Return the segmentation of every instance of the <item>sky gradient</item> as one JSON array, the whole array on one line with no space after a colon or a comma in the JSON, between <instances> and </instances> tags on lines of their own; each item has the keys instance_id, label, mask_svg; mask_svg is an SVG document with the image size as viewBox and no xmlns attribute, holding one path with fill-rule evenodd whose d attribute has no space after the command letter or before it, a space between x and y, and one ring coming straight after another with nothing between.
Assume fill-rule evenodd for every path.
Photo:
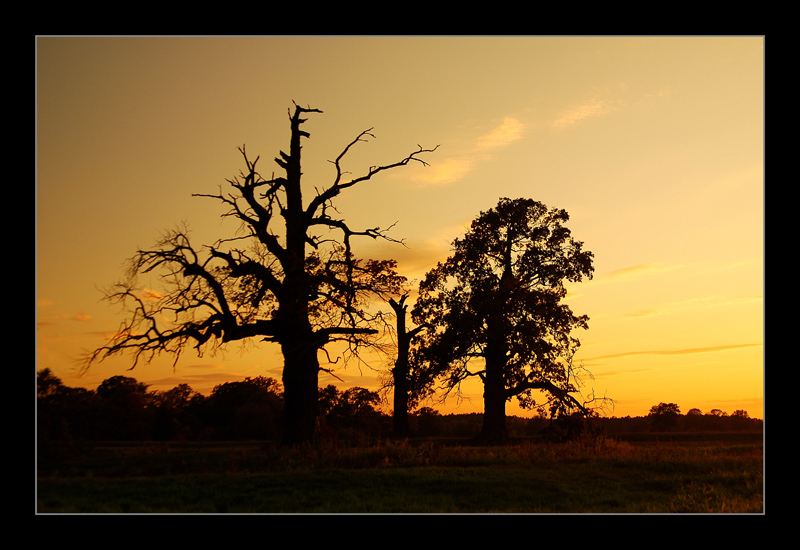
<instances>
[{"instance_id":1,"label":"sky gradient","mask_svg":"<svg viewBox=\"0 0 800 550\"><path fill-rule=\"evenodd\" d=\"M244 145L251 159L258 155L261 174L279 170L271 159L288 146L291 101L324 111L308 117L302 160L306 190L333 182L332 160L362 131L373 127L374 138L346 156L345 168L358 175L373 165L392 163L420 147L440 147L425 158L431 166L408 165L346 192L336 206L352 227L394 226L390 234L408 246L363 240L355 251L363 257L397 258L402 275L416 281L448 255L449 245L481 211L494 207L500 197L527 197L570 212L569 229L595 256L595 278L569 287L568 302L575 313L591 317L577 358L594 376L583 388L616 400L613 416L644 415L659 402L677 403L681 410L740 409L763 419L764 371L764 43L763 37L40 37L36 38L36 369L49 368L67 385L93 388L112 375L132 376L159 391L184 383L207 395L216 384L262 375L280 379L282 359L276 346L252 343L199 358L189 350L174 369L169 358L128 371L128 357L108 359L77 378L76 361L82 353L103 344L123 320L118 309L101 300L103 290L122 278L124 262L139 248L151 247L163 232L185 221L196 244L209 244L236 231L217 202L192 193L215 193L244 167L237 148ZM354 364L335 373L343 382L323 373L319 384L377 389L378 372ZM442 413L483 411L480 383L465 388L465 400L436 406ZM157 278L141 283L158 291ZM511 402L506 412L525 415Z\"/></svg>"}]
</instances>

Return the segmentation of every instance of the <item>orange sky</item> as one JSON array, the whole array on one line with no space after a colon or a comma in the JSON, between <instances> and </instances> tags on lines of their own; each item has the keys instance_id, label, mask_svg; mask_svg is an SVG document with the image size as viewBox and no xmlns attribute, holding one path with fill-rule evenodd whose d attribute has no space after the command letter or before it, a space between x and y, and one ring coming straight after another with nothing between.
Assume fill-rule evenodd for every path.
<instances>
[{"instance_id":1,"label":"orange sky","mask_svg":"<svg viewBox=\"0 0 800 550\"><path fill-rule=\"evenodd\" d=\"M495 206L500 197L529 197L570 212L569 228L595 255L595 279L570 287L569 302L575 312L591 317L577 358L595 375L586 388L615 399L614 416L643 415L658 402L676 402L682 410L747 410L750 416L763 418L764 370L764 37L143 37L37 37L37 158L36 199L37 249L36 368L50 368L66 385L92 387L119 373L164 390L183 382L206 395L217 383L262 375L280 379L282 361L276 347L253 344L200 358L187 352L173 372L169 359L127 371L127 358L108 360L78 379L73 368L81 352L102 345L121 320L118 309L102 301L102 289L121 279L123 262L139 247L150 247L162 232L185 220L196 243L209 243L234 231L215 201L191 197L191 193L214 193L243 167L237 148L243 144L267 174L278 150L288 145L288 111L293 101L325 111L308 117L303 176L309 188L332 182L332 160L359 132L373 127L376 138L346 157L352 173L400 159L418 147L439 146L428 167L406 166L347 193L337 205L352 227L395 226L391 234L409 247L365 241L357 251L364 256L396 257L403 275L416 280L448 254L448 245L480 211ZM319 383L376 388L377 372L353 365L336 373L344 382L323 374ZM466 387L466 401L436 407L445 412L481 412L481 386ZM522 414L512 402L508 414ZM142 283L158 289L155 278Z\"/></svg>"}]
</instances>

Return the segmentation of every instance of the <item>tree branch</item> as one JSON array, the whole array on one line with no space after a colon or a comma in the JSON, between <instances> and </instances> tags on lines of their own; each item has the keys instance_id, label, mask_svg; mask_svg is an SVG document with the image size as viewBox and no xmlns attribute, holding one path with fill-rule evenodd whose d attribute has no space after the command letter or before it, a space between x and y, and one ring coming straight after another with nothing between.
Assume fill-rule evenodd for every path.
<instances>
[{"instance_id":1,"label":"tree branch","mask_svg":"<svg viewBox=\"0 0 800 550\"><path fill-rule=\"evenodd\" d=\"M358 142L366 141L365 136L374 137L370 129L364 131L346 146L333 163L336 169L336 176L332 185L322 192L317 195L311 202L306 210L306 214L309 219L314 218L318 209L323 206L345 189L353 186L361 182L369 180L374 176L383 171L405 165L412 161L417 161L428 167L428 164L424 160L417 158L417 155L434 152L438 147L438 145L432 149L424 149L418 145L418 150L410 154L403 159L392 164L380 166L372 166L366 174L346 182L342 182L342 177L344 174L341 167L341 161L350 149Z\"/></svg>"}]
</instances>

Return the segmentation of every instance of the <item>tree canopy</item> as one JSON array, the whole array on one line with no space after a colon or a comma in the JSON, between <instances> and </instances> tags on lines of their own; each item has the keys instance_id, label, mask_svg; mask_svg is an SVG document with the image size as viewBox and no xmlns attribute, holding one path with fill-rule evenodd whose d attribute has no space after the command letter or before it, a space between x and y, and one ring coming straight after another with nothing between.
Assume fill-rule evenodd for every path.
<instances>
[{"instance_id":1,"label":"tree canopy","mask_svg":"<svg viewBox=\"0 0 800 550\"><path fill-rule=\"evenodd\" d=\"M564 209L551 208L535 200L502 198L496 207L482 213L474 220L465 236L454 241L452 255L429 272L420 284L419 296L412 314L414 321L428 328L419 337L414 360L425 364L444 380L449 391L455 390L468 377L479 376L484 386L484 438L495 440L505 439L505 402L516 395L524 407L549 406L553 414L577 409L586 412L584 405L571 394L578 391L572 359L580 343L571 331L588 327L587 315L576 316L562 300L566 294L564 283L580 281L593 274L592 253L584 250L582 242L574 239L565 224L570 218ZM547 403L537 405L533 393L537 389L549 395Z\"/></svg>"}]
</instances>

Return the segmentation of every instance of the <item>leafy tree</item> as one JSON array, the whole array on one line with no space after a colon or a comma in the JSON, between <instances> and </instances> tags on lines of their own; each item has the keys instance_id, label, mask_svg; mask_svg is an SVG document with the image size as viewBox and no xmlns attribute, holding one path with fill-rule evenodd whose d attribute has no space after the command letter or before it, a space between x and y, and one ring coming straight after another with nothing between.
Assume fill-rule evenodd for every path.
<instances>
[{"instance_id":1,"label":"leafy tree","mask_svg":"<svg viewBox=\"0 0 800 550\"><path fill-rule=\"evenodd\" d=\"M149 439L151 431L153 407L152 397L148 390L148 385L140 382L131 377L121 376L113 376L101 382L96 391L98 399L98 421L99 437L103 439L116 440L132 440Z\"/></svg>"},{"instance_id":2,"label":"leafy tree","mask_svg":"<svg viewBox=\"0 0 800 550\"><path fill-rule=\"evenodd\" d=\"M374 137L370 129L361 133L332 161L334 172L331 184L315 188L310 200L306 200L301 182L301 139L311 137L302 127L307 115L321 110L296 106L290 114L290 140L288 153L281 151L275 161L284 174L266 179L257 171L258 158L250 161L243 146L240 150L247 168L230 181L231 192L196 195L217 200L228 210L225 215L241 222L241 234L198 249L191 242L185 227L171 231L151 250L141 250L131 259L127 278L107 292L107 300L127 305L128 316L115 338L86 357L86 368L94 361L122 352L132 353L134 365L161 353L174 354L176 362L182 351L192 345L200 355L206 349L214 350L226 343L254 338L279 344L284 360L282 379L286 410L283 443L294 444L312 440L317 415L319 362L317 354L332 342L345 341L353 354L376 330L377 315L369 307L371 298L396 295L403 278L396 274L394 261L362 260L352 254L351 239L361 237L392 239L379 227L357 231L336 216L334 200L343 192L386 171L415 161L426 164L419 156L432 151L420 148L395 163L372 167L363 175L350 178L341 165L346 154L358 143ZM144 296L136 277L161 269L166 290L160 298Z\"/></svg>"},{"instance_id":3,"label":"leafy tree","mask_svg":"<svg viewBox=\"0 0 800 550\"><path fill-rule=\"evenodd\" d=\"M443 417L441 415L438 411L430 407L422 407L415 413L418 420L418 435L423 437L430 436L441 435L440 432Z\"/></svg>"},{"instance_id":4,"label":"leafy tree","mask_svg":"<svg viewBox=\"0 0 800 550\"><path fill-rule=\"evenodd\" d=\"M65 387L62 382L48 367L37 372L37 398L45 398L59 393Z\"/></svg>"},{"instance_id":5,"label":"leafy tree","mask_svg":"<svg viewBox=\"0 0 800 550\"><path fill-rule=\"evenodd\" d=\"M37 409L36 413L37 443L43 443L53 441L68 441L92 439L96 437L97 408L97 401L95 392L84 388L73 388L65 386L59 378L49 369L45 368L37 372ZM45 446L39 446L37 450L42 451Z\"/></svg>"},{"instance_id":6,"label":"leafy tree","mask_svg":"<svg viewBox=\"0 0 800 550\"><path fill-rule=\"evenodd\" d=\"M165 391L159 391L153 392L153 404L155 408L154 432L153 439L160 440L187 439L192 432L197 430L199 420L193 412L193 403L197 399L203 399L202 395L192 390L190 386L184 383Z\"/></svg>"},{"instance_id":7,"label":"leafy tree","mask_svg":"<svg viewBox=\"0 0 800 550\"><path fill-rule=\"evenodd\" d=\"M336 386L332 384L330 384L319 390L318 398L319 402L319 410L320 416L325 417L331 414L339 399L340 393Z\"/></svg>"},{"instance_id":8,"label":"leafy tree","mask_svg":"<svg viewBox=\"0 0 800 550\"><path fill-rule=\"evenodd\" d=\"M457 390L465 379L478 375L484 384L484 420L481 437L490 441L506 440L505 403L515 396L525 408L549 408L552 416L578 410L588 414L590 410L573 395L579 388L572 359L581 342L571 334L574 329L587 328L588 316L576 316L561 300L566 296L565 281L579 281L593 274L592 253L583 250L583 243L574 239L565 224L570 218L565 210L548 207L534 200L502 198L496 207L480 214L464 237L453 242L453 255L429 272L420 284L419 295L412 316L416 324L428 327L420 338L417 360L425 363L438 376L444 378L447 391ZM547 392L548 402L537 405L533 391Z\"/></svg>"},{"instance_id":9,"label":"leafy tree","mask_svg":"<svg viewBox=\"0 0 800 550\"><path fill-rule=\"evenodd\" d=\"M222 439L272 439L278 436L279 432L276 425L283 414L283 401L279 383L271 377L258 376L254 378L248 377L241 381L228 382L215 386L209 396L203 403L204 416L206 425L213 430L214 437Z\"/></svg>"},{"instance_id":10,"label":"leafy tree","mask_svg":"<svg viewBox=\"0 0 800 550\"><path fill-rule=\"evenodd\" d=\"M703 415L701 410L697 408L693 408L686 412L684 419L684 425L686 429L693 431L701 429L704 423L703 420Z\"/></svg>"},{"instance_id":11,"label":"leafy tree","mask_svg":"<svg viewBox=\"0 0 800 550\"><path fill-rule=\"evenodd\" d=\"M328 430L344 435L374 435L380 428L381 413L377 408L380 403L380 395L376 392L360 387L353 387L340 392L335 386L330 385L320 390L320 409L323 422Z\"/></svg>"},{"instance_id":12,"label":"leafy tree","mask_svg":"<svg viewBox=\"0 0 800 550\"><path fill-rule=\"evenodd\" d=\"M651 420L651 429L654 431L670 431L677 428L679 419L681 414L679 406L674 403L662 403L652 406L648 415Z\"/></svg>"},{"instance_id":13,"label":"leafy tree","mask_svg":"<svg viewBox=\"0 0 800 550\"><path fill-rule=\"evenodd\" d=\"M730 414L730 420L732 429L736 430L740 430L749 428L754 426L754 424L751 420L747 411L742 409L739 409Z\"/></svg>"},{"instance_id":14,"label":"leafy tree","mask_svg":"<svg viewBox=\"0 0 800 550\"><path fill-rule=\"evenodd\" d=\"M359 417L363 417L377 412L376 408L380 403L380 398L378 393L361 387L353 387L347 389L342 393L334 410L335 415L338 411L342 416Z\"/></svg>"}]
</instances>

